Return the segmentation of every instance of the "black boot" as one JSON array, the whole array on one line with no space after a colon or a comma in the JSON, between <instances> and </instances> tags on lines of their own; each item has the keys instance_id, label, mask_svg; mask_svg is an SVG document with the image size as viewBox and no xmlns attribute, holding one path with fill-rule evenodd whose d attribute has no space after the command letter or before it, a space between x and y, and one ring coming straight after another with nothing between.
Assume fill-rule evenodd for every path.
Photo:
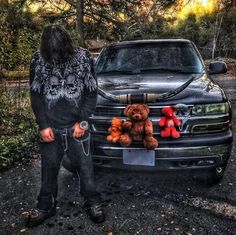
<instances>
[{"instance_id":1,"label":"black boot","mask_svg":"<svg viewBox=\"0 0 236 235\"><path fill-rule=\"evenodd\" d=\"M84 205L84 209L89 216L92 221L96 223L100 223L104 222L105 218L105 216L102 206L101 202L97 201L98 202L94 201L90 201L88 200L86 201L85 201Z\"/></svg>"},{"instance_id":2,"label":"black boot","mask_svg":"<svg viewBox=\"0 0 236 235\"><path fill-rule=\"evenodd\" d=\"M48 218L54 216L56 213L56 208L55 206L50 209L51 210L46 211L35 208L30 211L26 221L26 226L29 227L33 227L38 225L42 223Z\"/></svg>"}]
</instances>

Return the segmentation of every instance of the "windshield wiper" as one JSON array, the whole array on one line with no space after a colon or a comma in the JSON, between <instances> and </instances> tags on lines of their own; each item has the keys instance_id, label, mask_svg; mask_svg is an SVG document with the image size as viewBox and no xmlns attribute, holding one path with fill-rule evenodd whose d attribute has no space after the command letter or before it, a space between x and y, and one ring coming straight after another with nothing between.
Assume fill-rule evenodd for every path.
<instances>
[{"instance_id":1,"label":"windshield wiper","mask_svg":"<svg viewBox=\"0 0 236 235\"><path fill-rule=\"evenodd\" d=\"M148 69L140 69L140 72L152 71L156 71L171 72L177 73L190 74L197 73L199 72L190 71L186 71L179 69L163 68L152 68Z\"/></svg>"},{"instance_id":2,"label":"windshield wiper","mask_svg":"<svg viewBox=\"0 0 236 235\"><path fill-rule=\"evenodd\" d=\"M97 74L101 74L114 73L129 74L137 74L137 72L135 69L134 71L130 70L111 70L107 71L102 71L97 73Z\"/></svg>"}]
</instances>

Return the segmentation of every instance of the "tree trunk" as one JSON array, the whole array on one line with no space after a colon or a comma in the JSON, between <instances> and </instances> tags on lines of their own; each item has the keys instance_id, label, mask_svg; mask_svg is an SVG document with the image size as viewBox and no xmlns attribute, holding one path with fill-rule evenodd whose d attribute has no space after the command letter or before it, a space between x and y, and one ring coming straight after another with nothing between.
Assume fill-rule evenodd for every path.
<instances>
[{"instance_id":1,"label":"tree trunk","mask_svg":"<svg viewBox=\"0 0 236 235\"><path fill-rule=\"evenodd\" d=\"M85 46L84 35L84 25L83 21L84 11L84 0L77 0L76 3L76 27L78 34L78 39L79 45L83 47Z\"/></svg>"}]
</instances>

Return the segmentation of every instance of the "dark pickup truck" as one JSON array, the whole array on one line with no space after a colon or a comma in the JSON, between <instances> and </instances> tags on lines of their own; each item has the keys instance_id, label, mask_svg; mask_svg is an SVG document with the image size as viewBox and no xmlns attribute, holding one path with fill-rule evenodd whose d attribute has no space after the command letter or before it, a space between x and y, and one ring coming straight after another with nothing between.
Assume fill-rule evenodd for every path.
<instances>
[{"instance_id":1,"label":"dark pickup truck","mask_svg":"<svg viewBox=\"0 0 236 235\"><path fill-rule=\"evenodd\" d=\"M226 73L227 69L226 64L220 61L212 62L207 70L200 54L193 42L182 39L166 39L164 40L144 40L121 42L108 45L101 52L97 60L96 66L99 88L99 96L95 113L90 117L91 123L91 147L92 155L95 165L105 167L140 170L200 170L206 174L208 182L215 183L222 179L227 162L230 156L232 143L231 116L231 105L223 90L208 76L212 74ZM119 143L111 143L106 140L112 117L120 117L125 120L123 111L128 103L147 103L150 108L149 118L153 121L154 135L158 140L160 146L154 150L154 163L150 164L140 161L140 164L127 164L124 159L127 154L134 155L145 158L149 154L144 148L142 142L134 142L128 147L121 147ZM176 115L183 121L179 129L181 135L180 139L160 138L161 129L158 124L161 117L161 109L167 106L174 106L177 105ZM69 169L68 162L63 164Z\"/></svg>"}]
</instances>

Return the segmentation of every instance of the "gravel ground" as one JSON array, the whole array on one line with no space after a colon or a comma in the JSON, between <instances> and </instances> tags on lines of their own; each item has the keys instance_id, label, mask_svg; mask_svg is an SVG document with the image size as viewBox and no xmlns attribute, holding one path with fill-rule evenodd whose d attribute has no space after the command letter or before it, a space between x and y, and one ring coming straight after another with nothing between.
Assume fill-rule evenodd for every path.
<instances>
[{"instance_id":1,"label":"gravel ground","mask_svg":"<svg viewBox=\"0 0 236 235\"><path fill-rule=\"evenodd\" d=\"M103 224L97 225L92 223L84 212L81 207L81 199L79 193L78 179L62 168L59 177L59 202L57 215L47 220L44 224L30 230L24 226L24 213L35 204L36 193L38 192L40 183L40 161L36 159L24 164L20 164L14 168L5 172L0 174L0 213L1 217L0 228L0 235L29 234L40 235L69 234L79 234L94 235L107 234L112 235L117 234L121 235L132 234L152 235L153 234L211 234L217 235L236 234L236 162L234 157L236 150L236 142L234 142L231 158L227 167L224 178L221 183L210 188L193 180L191 173L147 173L129 172L116 170L96 169L96 182L103 195L107 219ZM232 102L233 112L233 120L234 140L236 140L236 125L235 121L236 117L236 78L218 76L214 78L225 90Z\"/></svg>"}]
</instances>

